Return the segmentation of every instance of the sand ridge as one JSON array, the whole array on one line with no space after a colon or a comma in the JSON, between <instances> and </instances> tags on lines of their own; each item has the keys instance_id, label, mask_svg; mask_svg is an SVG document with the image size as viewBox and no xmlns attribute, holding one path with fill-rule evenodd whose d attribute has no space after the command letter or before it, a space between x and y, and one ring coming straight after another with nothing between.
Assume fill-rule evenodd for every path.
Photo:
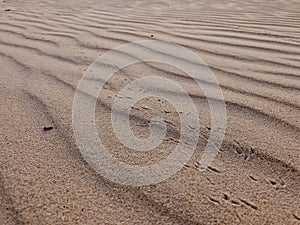
<instances>
[{"instance_id":1,"label":"sand ridge","mask_svg":"<svg viewBox=\"0 0 300 225\"><path fill-rule=\"evenodd\" d=\"M8 0L0 3L1 9L0 15L1 117L0 186L0 222L6 224L299 224L300 218L299 168L300 162L300 97L300 20L298 16L300 9L298 1L276 1L271 4L258 1L221 1L213 5L208 1L142 1L80 1L20 1ZM176 145L180 126L176 110L170 105L155 98L148 99L137 104L132 111L132 124L137 135L147 135L149 119L154 115L162 117L169 122L168 133L162 148L156 149L153 155L130 152L131 158L125 153L124 148L113 135L109 114L114 97L122 87L134 79L155 74L174 80L187 90L197 106L202 127L200 141L194 158L178 173L165 182L147 187L135 188L119 186L104 179L95 173L83 159L75 142L72 127L72 103L77 84L87 67L100 55L121 44L145 39L155 39L177 43L194 51L208 64L218 79L225 97L228 112L226 137L221 152L208 170L200 174L197 168L197 159L205 145L210 131L209 109L204 94L185 73L169 66L156 63L141 63L125 68L117 73L107 84L99 97L96 113L97 129L115 157L128 163L155 161L167 155ZM44 126L54 126L53 130L45 132Z\"/></svg>"}]
</instances>

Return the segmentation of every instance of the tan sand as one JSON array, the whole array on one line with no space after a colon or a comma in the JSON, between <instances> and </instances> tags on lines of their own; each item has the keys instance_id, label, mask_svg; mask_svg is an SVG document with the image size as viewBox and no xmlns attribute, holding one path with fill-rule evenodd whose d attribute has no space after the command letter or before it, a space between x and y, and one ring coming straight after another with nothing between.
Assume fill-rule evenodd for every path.
<instances>
[{"instance_id":1,"label":"tan sand","mask_svg":"<svg viewBox=\"0 0 300 225\"><path fill-rule=\"evenodd\" d=\"M300 17L300 2L296 0L256 1L224 1L170 0L150 1L142 0L110 1L84 0L36 1L5 0L0 2L0 103L1 107L0 156L0 224L300 224ZM201 138L194 158L181 170L169 179L156 185L137 188L120 186L101 177L84 161L75 142L72 126L72 103L77 84L89 64L106 51L122 44L151 38L176 43L189 48L200 56L212 69L219 81L226 100L228 117L226 135L222 149L208 171L199 172L196 162L206 142L205 138ZM125 84L137 78L155 74L176 81L190 93L198 108L202 135L206 138L209 134L210 118L207 103L201 90L182 72L171 67L156 63L146 64L141 63L124 69L114 76L101 94L96 116L99 134L117 159L133 163L138 161L157 160L166 155L177 145L173 141L167 141L151 155L146 154L142 157L133 151L129 158L112 133L109 110L114 97ZM131 113L136 116L131 120L133 124L146 124L153 115L162 117L169 121L175 131L179 132L178 115L172 106L153 98L140 102ZM136 126L135 133L143 137L148 134L147 126ZM42 130L46 126L54 126L53 130L46 132Z\"/></svg>"}]
</instances>

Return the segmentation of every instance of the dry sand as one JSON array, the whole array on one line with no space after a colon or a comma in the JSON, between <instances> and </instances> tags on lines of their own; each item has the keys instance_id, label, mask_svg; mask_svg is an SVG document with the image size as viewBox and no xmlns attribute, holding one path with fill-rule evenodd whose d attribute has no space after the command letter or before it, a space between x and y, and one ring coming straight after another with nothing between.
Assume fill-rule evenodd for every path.
<instances>
[{"instance_id":1,"label":"dry sand","mask_svg":"<svg viewBox=\"0 0 300 225\"><path fill-rule=\"evenodd\" d=\"M39 1L1 0L0 7L0 103L1 107L0 156L0 224L300 224L300 72L300 2L296 0L257 1L227 0L220 1L172 0L151 1L141 0L111 1L81 0ZM72 103L76 86L89 64L106 51L122 44L150 38L173 42L189 48L206 61L219 80L226 100L228 117L226 136L221 152L208 170L199 173L196 163L209 133L210 119L207 103L201 90L182 72L158 63L133 65L117 73L110 81L101 95L96 115L99 134L110 148L115 157L127 162L158 160L174 148L175 144L170 140L176 138L176 132L169 134L169 139L151 155L142 157L133 151L131 157L126 156L121 145L112 134L109 113L114 96L125 84L139 77L156 74L176 81L188 90L198 107L202 136L194 158L178 173L160 184L137 188L119 186L97 175L83 159L75 142L72 127ZM132 124L144 124L154 115L163 117L171 123L173 130L178 131L178 115L172 106L153 98L140 102L133 111ZM136 134L142 136L148 134L147 126L135 126ZM43 126L54 126L53 130L47 132L43 131Z\"/></svg>"}]
</instances>

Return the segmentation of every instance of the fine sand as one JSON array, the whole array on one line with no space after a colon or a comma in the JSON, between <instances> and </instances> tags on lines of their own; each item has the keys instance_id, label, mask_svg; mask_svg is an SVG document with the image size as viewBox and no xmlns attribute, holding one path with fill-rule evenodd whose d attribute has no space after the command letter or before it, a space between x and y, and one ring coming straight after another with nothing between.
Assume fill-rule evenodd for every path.
<instances>
[{"instance_id":1,"label":"fine sand","mask_svg":"<svg viewBox=\"0 0 300 225\"><path fill-rule=\"evenodd\" d=\"M243 0L200 1L162 0L155 1L139 0L111 1L98 0L61 0L57 1L43 0L0 0L0 103L1 107L0 154L0 224L255 224L300 224L300 4L298 0L277 0L273 1ZM155 97L140 101L131 111L132 131L141 138L149 136L148 123L153 116L164 118L168 123L168 133L162 145L153 151L142 154L126 149L113 134L110 122L110 109L115 96L125 85L138 78L150 75L158 75L175 81L188 91L198 109L201 125L200 140L193 158L177 174L159 184L136 188L118 185L98 175L82 157L75 141L72 125L72 106L75 90L82 75L89 65L101 54L122 44L145 39L169 41L189 48L205 61L217 77L223 92L227 108L227 128L224 143L216 159L206 171L200 173L197 164L210 132L210 115L205 95L185 73L172 67L157 63L141 63L127 67L116 73L105 86L99 97L96 112L96 122L100 137L116 159L132 164L156 162L165 157L175 148L180 130L179 115L171 104ZM44 132L43 127L54 127Z\"/></svg>"}]
</instances>

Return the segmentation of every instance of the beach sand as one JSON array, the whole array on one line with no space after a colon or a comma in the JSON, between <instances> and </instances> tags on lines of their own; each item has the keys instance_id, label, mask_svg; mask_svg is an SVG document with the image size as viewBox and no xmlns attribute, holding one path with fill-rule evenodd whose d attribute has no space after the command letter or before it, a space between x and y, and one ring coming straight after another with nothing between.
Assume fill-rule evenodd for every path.
<instances>
[{"instance_id":1,"label":"beach sand","mask_svg":"<svg viewBox=\"0 0 300 225\"><path fill-rule=\"evenodd\" d=\"M0 103L1 107L0 154L0 224L300 224L300 17L300 1L279 1L234 0L226 1L167 0L153 1L140 0L112 1L81 0L37 1L6 0L0 2ZM149 134L147 123L154 116L163 117L174 130L158 149L143 154L132 152L130 157L113 134L110 122L110 109L115 96L127 83L141 77L156 75L175 81L187 90L198 108L201 125L201 137L194 156L177 174L158 184L142 187L133 187L118 185L97 174L83 158L76 144L72 126L72 106L75 91L81 77L91 63L102 54L122 44L148 39L172 42L188 48L201 57L211 69L217 78L224 94L227 110L227 126L225 138L219 154L207 170L200 173L197 163L210 132L210 114L205 95L183 71L158 63L140 63L127 67L116 73L99 96L96 112L96 124L103 141L117 159L129 163L157 161L166 156L177 146L175 140L180 130L179 118L175 108L166 102L153 98L139 102L132 111L132 123L136 134L144 137ZM44 132L43 127L54 127Z\"/></svg>"}]
</instances>

